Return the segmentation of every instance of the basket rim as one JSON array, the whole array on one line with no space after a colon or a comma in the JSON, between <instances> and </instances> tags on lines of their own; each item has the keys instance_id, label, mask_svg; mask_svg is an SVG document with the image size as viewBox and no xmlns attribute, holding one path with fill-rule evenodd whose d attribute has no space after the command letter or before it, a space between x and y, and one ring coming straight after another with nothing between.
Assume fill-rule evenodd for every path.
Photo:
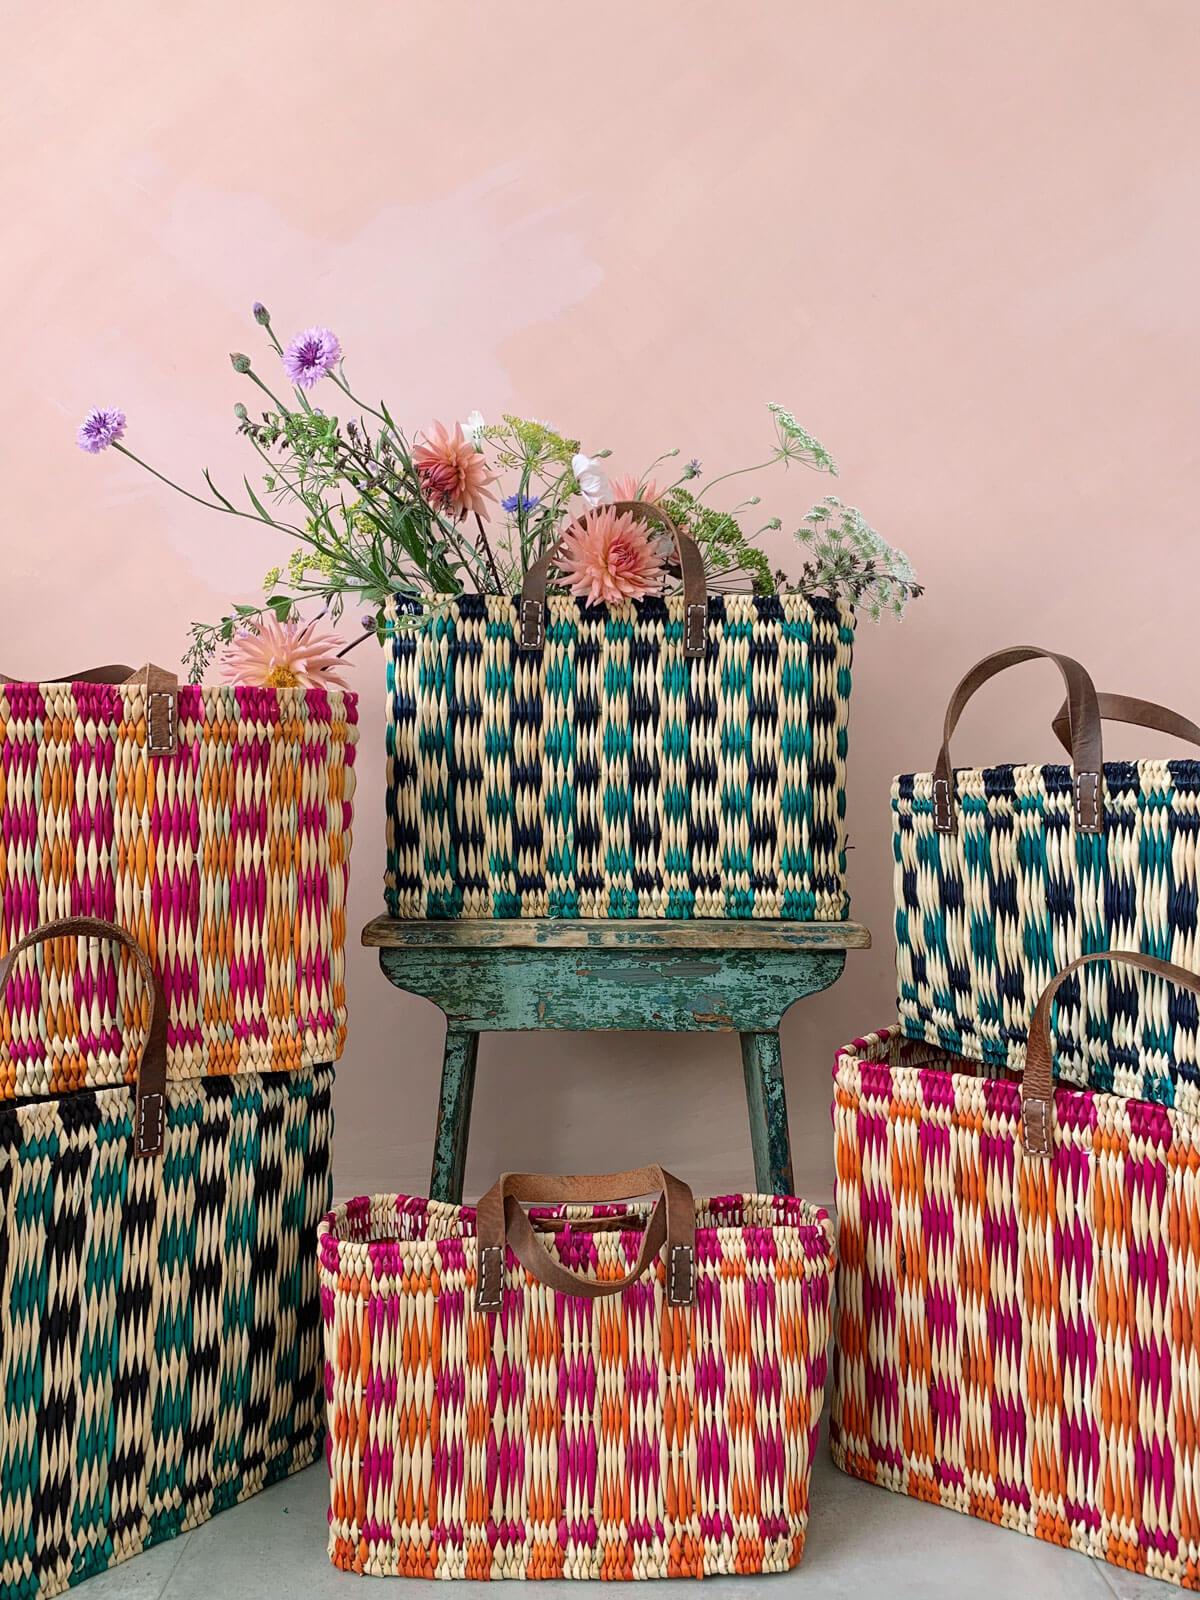
<instances>
[{"instance_id":1,"label":"basket rim","mask_svg":"<svg viewBox=\"0 0 1200 1600\"><path fill-rule=\"evenodd\" d=\"M407 1259L432 1259L442 1245L475 1239L476 1207L398 1193L378 1193L344 1200L332 1208L318 1225L318 1242L322 1253L363 1260L382 1251ZM781 1208L783 1220L762 1224L731 1221L725 1226L697 1222L696 1239L722 1244L743 1238L747 1233L782 1232L794 1235L801 1243L804 1254L821 1263L833 1257L833 1225L826 1208L800 1197L747 1193L694 1198L698 1215L728 1209L731 1213L743 1211L749 1201ZM640 1233L653 1202L633 1200L628 1202L531 1206L530 1215L536 1218L630 1217L632 1227L620 1233ZM444 1229L424 1238L402 1238L376 1232L352 1238L346 1230L358 1219L368 1220L382 1210L424 1220Z\"/></svg>"}]
</instances>

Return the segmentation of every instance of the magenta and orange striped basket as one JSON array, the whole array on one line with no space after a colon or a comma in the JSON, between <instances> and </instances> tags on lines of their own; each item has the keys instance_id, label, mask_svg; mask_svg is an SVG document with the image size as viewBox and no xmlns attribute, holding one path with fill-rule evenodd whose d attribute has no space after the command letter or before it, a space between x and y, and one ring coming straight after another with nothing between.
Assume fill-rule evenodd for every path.
<instances>
[{"instance_id":1,"label":"magenta and orange striped basket","mask_svg":"<svg viewBox=\"0 0 1200 1600\"><path fill-rule=\"evenodd\" d=\"M605 1179L534 1179L509 1174L475 1209L396 1195L350 1201L325 1219L319 1238L326 1348L331 1559L340 1568L373 1574L447 1578L644 1578L781 1571L799 1562L807 1528L809 1475L823 1395L833 1261L832 1228L824 1212L793 1198L752 1195L700 1200L659 1168ZM661 1190L657 1204L584 1204L643 1192ZM562 1202L526 1213L521 1199Z\"/></svg>"},{"instance_id":2,"label":"magenta and orange striped basket","mask_svg":"<svg viewBox=\"0 0 1200 1600\"><path fill-rule=\"evenodd\" d=\"M838 1253L831 1444L835 1462L852 1475L1192 1589L1200 1589L1200 1120L1154 1103L1051 1084L1050 1007L1057 984L1082 965L1110 959L1102 954L1080 958L1055 977L1033 1014L1024 1080L984 1078L985 1067L889 1029L856 1041L838 1056L834 1108ZM1119 962L1200 993L1200 977L1140 955L1116 952L1109 992L1121 984Z\"/></svg>"},{"instance_id":3,"label":"magenta and orange striped basket","mask_svg":"<svg viewBox=\"0 0 1200 1600\"><path fill-rule=\"evenodd\" d=\"M315 689L181 686L159 669L108 668L65 682L0 682L0 955L47 922L82 916L117 923L151 959L167 997L167 1078L298 1069L337 1058L345 1037L344 945L357 704L353 694ZM0 1102L133 1081L147 998L132 961L110 942L64 939L40 946L13 975L0 1028Z\"/></svg>"}]
</instances>

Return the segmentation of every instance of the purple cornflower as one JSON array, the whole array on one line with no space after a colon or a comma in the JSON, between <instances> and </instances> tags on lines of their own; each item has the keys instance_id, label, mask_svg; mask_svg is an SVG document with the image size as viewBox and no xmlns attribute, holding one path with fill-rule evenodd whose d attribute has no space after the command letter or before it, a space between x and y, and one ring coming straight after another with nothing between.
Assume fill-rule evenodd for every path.
<instances>
[{"instance_id":1,"label":"purple cornflower","mask_svg":"<svg viewBox=\"0 0 1200 1600\"><path fill-rule=\"evenodd\" d=\"M115 407L93 408L76 431L78 447L89 453L98 453L121 439L125 431L126 417L123 411Z\"/></svg>"},{"instance_id":2,"label":"purple cornflower","mask_svg":"<svg viewBox=\"0 0 1200 1600\"><path fill-rule=\"evenodd\" d=\"M336 335L326 328L311 327L294 337L283 353L283 366L291 382L303 389L312 389L342 359L342 349Z\"/></svg>"},{"instance_id":3,"label":"purple cornflower","mask_svg":"<svg viewBox=\"0 0 1200 1600\"><path fill-rule=\"evenodd\" d=\"M540 504L540 496L533 496L517 494L513 494L504 498L501 502L502 509L506 512L511 514L519 512L528 514Z\"/></svg>"}]
</instances>

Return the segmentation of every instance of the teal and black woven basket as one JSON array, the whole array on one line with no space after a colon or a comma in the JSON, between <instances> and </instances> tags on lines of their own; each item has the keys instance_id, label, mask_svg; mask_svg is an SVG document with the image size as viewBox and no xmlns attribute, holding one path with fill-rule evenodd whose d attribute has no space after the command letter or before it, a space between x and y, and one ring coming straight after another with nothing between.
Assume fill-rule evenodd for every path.
<instances>
[{"instance_id":1,"label":"teal and black woven basket","mask_svg":"<svg viewBox=\"0 0 1200 1600\"><path fill-rule=\"evenodd\" d=\"M953 693L936 770L897 777L892 792L899 1015L905 1033L1003 1075L1023 1071L1029 1026L1037 998L1058 971L1084 954L1127 949L1200 971L1200 763L1196 759L1104 761L1101 728L1104 721L1127 722L1200 745L1200 727L1165 707L1098 691L1077 661L1029 646L1002 651L977 664ZM1056 1071L1065 1082L1200 1114L1200 1013L1195 996L1118 965L1092 965L1062 985L1056 1007ZM1073 763L953 769L948 744L962 709L982 682L1013 664L1050 655L1068 686L1068 699L1053 724Z\"/></svg>"},{"instance_id":2,"label":"teal and black woven basket","mask_svg":"<svg viewBox=\"0 0 1200 1600\"><path fill-rule=\"evenodd\" d=\"M594 608L566 595L545 599L541 626L532 626L523 597L466 595L421 609L401 596L389 605L387 860L386 909L397 918L711 918L834 921L846 918L844 790L854 612L844 604L789 595L738 595L654 598Z\"/></svg>"},{"instance_id":3,"label":"teal and black woven basket","mask_svg":"<svg viewBox=\"0 0 1200 1600\"><path fill-rule=\"evenodd\" d=\"M0 1600L45 1600L89 1576L195 1525L316 1458L323 1435L321 1319L314 1236L331 1200L331 1065L269 1074L168 1080L166 1006L161 980L130 934L97 919L77 918L43 926L0 958L0 989L37 986L35 969L13 972L14 959L39 943L69 939L82 941L114 940L134 952L150 994L134 1082L0 1104ZM58 1012L77 1010L73 985L59 981ZM106 1027L122 1009L110 993Z\"/></svg>"}]
</instances>

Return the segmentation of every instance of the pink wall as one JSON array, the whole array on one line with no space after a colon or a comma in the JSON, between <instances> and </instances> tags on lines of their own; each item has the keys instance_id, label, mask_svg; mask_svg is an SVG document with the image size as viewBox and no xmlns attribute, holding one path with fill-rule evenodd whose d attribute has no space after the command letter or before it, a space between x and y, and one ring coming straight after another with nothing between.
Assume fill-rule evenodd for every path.
<instances>
[{"instance_id":1,"label":"pink wall","mask_svg":"<svg viewBox=\"0 0 1200 1600\"><path fill-rule=\"evenodd\" d=\"M861 628L851 709L852 909L877 935L833 992L794 1011L784 1035L799 1180L829 1193L829 1069L836 1044L888 1018L892 1006L888 784L895 770L931 765L942 709L955 677L980 653L1017 640L1062 647L1090 664L1101 686L1161 699L1200 716L1196 643L1200 200L1200 27L1190 0L1016 0L1001 8L906 0L609 3L597 9L526 0L505 7L211 3L196 10L131 1L121 8L27 7L9 16L1 124L5 157L2 669L30 677L108 658L177 660L190 618L214 616L284 553L272 536L194 509L113 455L91 460L73 448L73 427L92 403L124 406L130 446L192 482L205 462L228 484L247 463L229 411L244 391L224 352L257 348L248 306L263 298L284 334L315 320L338 330L360 391L386 394L408 422L513 409L554 419L630 470L674 443L712 468L762 451L768 398L788 404L830 447L843 467L839 490L911 556L930 592L903 624ZM750 1179L735 1042L561 1037L498 1040L483 1049L468 1191L486 1186L499 1166L597 1170L657 1159L718 1190ZM389 989L367 951L351 955L352 1034L338 1084L338 1190L426 1186L440 1039L438 1013ZM963 722L959 759L1050 757L1053 674L1028 667L990 688ZM351 929L377 912L382 861L382 660L356 654L363 721ZM796 519L827 483L798 471L771 484L773 510ZM1146 738L1115 730L1113 754L1152 753Z\"/></svg>"}]
</instances>

